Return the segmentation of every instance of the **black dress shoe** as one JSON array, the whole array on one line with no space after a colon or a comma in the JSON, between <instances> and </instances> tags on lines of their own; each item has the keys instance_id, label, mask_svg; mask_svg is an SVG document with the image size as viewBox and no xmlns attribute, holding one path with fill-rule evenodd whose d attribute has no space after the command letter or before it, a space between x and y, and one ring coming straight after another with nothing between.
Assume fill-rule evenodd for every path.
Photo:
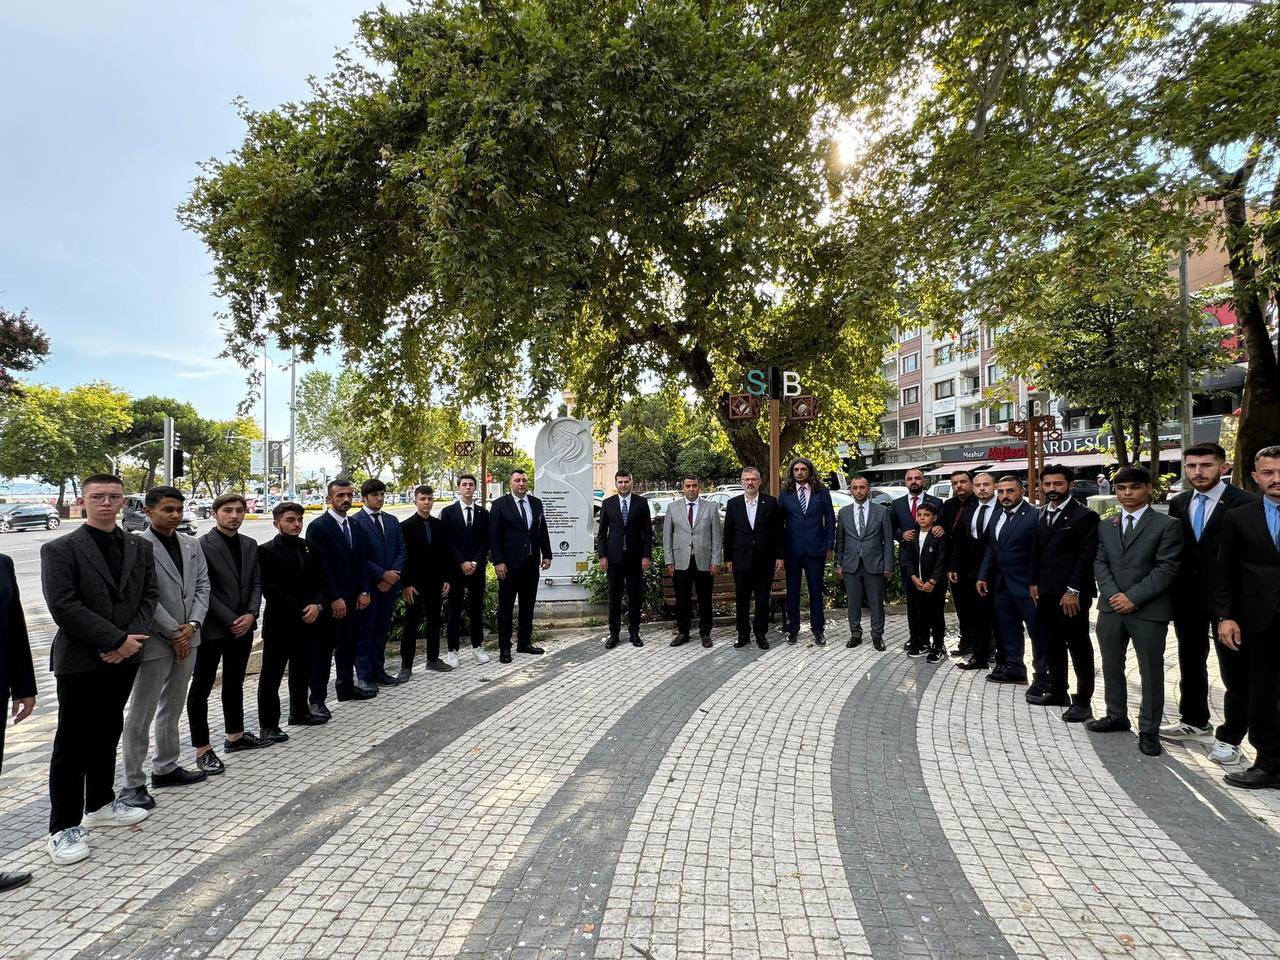
<instances>
[{"instance_id":1,"label":"black dress shoe","mask_svg":"<svg viewBox=\"0 0 1280 960\"><path fill-rule=\"evenodd\" d=\"M151 780L152 788L161 788L175 786L185 786L204 781L207 777L207 773L201 770L189 770L180 766L164 774L153 774Z\"/></svg>"},{"instance_id":2,"label":"black dress shoe","mask_svg":"<svg viewBox=\"0 0 1280 960\"><path fill-rule=\"evenodd\" d=\"M266 748L271 745L271 741L261 738L247 731L235 740L226 739L224 743L224 749L229 752Z\"/></svg>"},{"instance_id":3,"label":"black dress shoe","mask_svg":"<svg viewBox=\"0 0 1280 960\"><path fill-rule=\"evenodd\" d=\"M311 712L302 716L290 716L288 719L288 725L322 725L328 721L328 718L315 712Z\"/></svg>"},{"instance_id":4,"label":"black dress shoe","mask_svg":"<svg viewBox=\"0 0 1280 960\"><path fill-rule=\"evenodd\" d=\"M1029 689L1026 695L1025 699L1028 704L1041 706L1058 707L1067 707L1071 705L1071 700L1065 695L1052 693L1048 691L1033 695Z\"/></svg>"},{"instance_id":5,"label":"black dress shoe","mask_svg":"<svg viewBox=\"0 0 1280 960\"><path fill-rule=\"evenodd\" d=\"M814 643L821 646L826 645L825 635L821 633L816 633L814 636Z\"/></svg>"},{"instance_id":6,"label":"black dress shoe","mask_svg":"<svg viewBox=\"0 0 1280 960\"><path fill-rule=\"evenodd\" d=\"M749 638L744 638L740 637L735 641L733 645L735 649L740 649L748 646L751 642Z\"/></svg>"},{"instance_id":7,"label":"black dress shoe","mask_svg":"<svg viewBox=\"0 0 1280 960\"><path fill-rule=\"evenodd\" d=\"M988 682L998 683L1021 684L1027 684L1027 679L1025 675L1010 674L1007 670L998 669L992 671L986 678Z\"/></svg>"},{"instance_id":8,"label":"black dress shoe","mask_svg":"<svg viewBox=\"0 0 1280 960\"><path fill-rule=\"evenodd\" d=\"M1153 756L1159 756L1163 752L1158 734L1148 733L1139 733L1139 749L1144 755Z\"/></svg>"},{"instance_id":9,"label":"black dress shoe","mask_svg":"<svg viewBox=\"0 0 1280 960\"><path fill-rule=\"evenodd\" d=\"M117 792L117 798L120 802L132 807L150 810L155 808L156 802L143 785L138 787L126 787Z\"/></svg>"},{"instance_id":10,"label":"black dress shoe","mask_svg":"<svg viewBox=\"0 0 1280 960\"><path fill-rule=\"evenodd\" d=\"M311 713L319 716L327 720L331 719L332 715L328 708L321 702L310 702L309 707Z\"/></svg>"},{"instance_id":11,"label":"black dress shoe","mask_svg":"<svg viewBox=\"0 0 1280 960\"><path fill-rule=\"evenodd\" d=\"M616 635L609 636L604 645L604 648L610 650L616 648L620 642L620 638Z\"/></svg>"},{"instance_id":12,"label":"black dress shoe","mask_svg":"<svg viewBox=\"0 0 1280 960\"><path fill-rule=\"evenodd\" d=\"M540 655L545 653L544 649L532 644L525 645L517 645L516 652L524 654Z\"/></svg>"},{"instance_id":13,"label":"black dress shoe","mask_svg":"<svg viewBox=\"0 0 1280 960\"><path fill-rule=\"evenodd\" d=\"M860 635L859 637L851 637L845 644L846 648L854 648L861 645L863 643L863 639Z\"/></svg>"},{"instance_id":14,"label":"black dress shoe","mask_svg":"<svg viewBox=\"0 0 1280 960\"><path fill-rule=\"evenodd\" d=\"M708 636L703 636L701 639L701 643L702 647L707 648L711 648L713 645L711 638Z\"/></svg>"},{"instance_id":15,"label":"black dress shoe","mask_svg":"<svg viewBox=\"0 0 1280 960\"><path fill-rule=\"evenodd\" d=\"M756 642L759 649L764 650L770 650L770 645L766 638L760 637L762 638L758 638Z\"/></svg>"},{"instance_id":16,"label":"black dress shoe","mask_svg":"<svg viewBox=\"0 0 1280 960\"><path fill-rule=\"evenodd\" d=\"M670 646L673 647L678 647L688 643L690 640L689 634L679 634L671 641Z\"/></svg>"},{"instance_id":17,"label":"black dress shoe","mask_svg":"<svg viewBox=\"0 0 1280 960\"><path fill-rule=\"evenodd\" d=\"M887 648L882 638L877 637L873 637L872 642L874 649L881 652L885 651Z\"/></svg>"},{"instance_id":18,"label":"black dress shoe","mask_svg":"<svg viewBox=\"0 0 1280 960\"><path fill-rule=\"evenodd\" d=\"M634 635L630 637L630 642L633 647L639 648L644 646L644 642L639 635Z\"/></svg>"},{"instance_id":19,"label":"black dress shoe","mask_svg":"<svg viewBox=\"0 0 1280 960\"><path fill-rule=\"evenodd\" d=\"M988 663L970 658L970 659L962 661L956 664L957 668L963 670L981 670L988 669Z\"/></svg>"},{"instance_id":20,"label":"black dress shoe","mask_svg":"<svg viewBox=\"0 0 1280 960\"><path fill-rule=\"evenodd\" d=\"M962 645L951 651L949 655L956 658L961 658L970 656L972 652L970 648L969 648Z\"/></svg>"},{"instance_id":21,"label":"black dress shoe","mask_svg":"<svg viewBox=\"0 0 1280 960\"><path fill-rule=\"evenodd\" d=\"M1227 774L1223 779L1230 785L1246 789L1262 789L1269 788L1280 789L1280 773L1265 771L1255 766L1246 770Z\"/></svg>"},{"instance_id":22,"label":"black dress shoe","mask_svg":"<svg viewBox=\"0 0 1280 960\"><path fill-rule=\"evenodd\" d=\"M789 632L786 636L786 642L789 644L796 644L798 641L798 633L793 632Z\"/></svg>"},{"instance_id":23,"label":"black dress shoe","mask_svg":"<svg viewBox=\"0 0 1280 960\"><path fill-rule=\"evenodd\" d=\"M391 686L399 685L401 681L384 671L373 678L374 685Z\"/></svg>"},{"instance_id":24,"label":"black dress shoe","mask_svg":"<svg viewBox=\"0 0 1280 960\"><path fill-rule=\"evenodd\" d=\"M1084 722L1093 718L1092 710L1087 704L1077 703L1073 703L1062 715L1063 722L1075 723Z\"/></svg>"},{"instance_id":25,"label":"black dress shoe","mask_svg":"<svg viewBox=\"0 0 1280 960\"><path fill-rule=\"evenodd\" d=\"M453 667L439 658L432 660L428 660L426 669L437 672L452 672Z\"/></svg>"},{"instance_id":26,"label":"black dress shoe","mask_svg":"<svg viewBox=\"0 0 1280 960\"><path fill-rule=\"evenodd\" d=\"M226 768L222 761L216 755L213 750L209 750L197 756L196 761L196 765L197 769L203 772L208 776L218 775L224 773Z\"/></svg>"},{"instance_id":27,"label":"black dress shoe","mask_svg":"<svg viewBox=\"0 0 1280 960\"><path fill-rule=\"evenodd\" d=\"M514 661L510 652L501 652L499 658L499 662L505 664L510 664Z\"/></svg>"},{"instance_id":28,"label":"black dress shoe","mask_svg":"<svg viewBox=\"0 0 1280 960\"><path fill-rule=\"evenodd\" d=\"M1040 696L1048 692L1038 681L1033 681L1026 692L1027 699Z\"/></svg>"},{"instance_id":29,"label":"black dress shoe","mask_svg":"<svg viewBox=\"0 0 1280 960\"><path fill-rule=\"evenodd\" d=\"M31 881L32 877L32 873L4 871L0 873L0 891L17 888L25 885Z\"/></svg>"},{"instance_id":30,"label":"black dress shoe","mask_svg":"<svg viewBox=\"0 0 1280 960\"><path fill-rule=\"evenodd\" d=\"M1086 727L1090 732L1101 733L1120 732L1129 731L1131 727L1130 721L1126 718L1120 718L1108 716L1086 722Z\"/></svg>"},{"instance_id":31,"label":"black dress shoe","mask_svg":"<svg viewBox=\"0 0 1280 960\"><path fill-rule=\"evenodd\" d=\"M279 728L275 727L273 728L263 728L260 733L259 737L263 740L272 743L280 743L285 742L289 739L289 735Z\"/></svg>"},{"instance_id":32,"label":"black dress shoe","mask_svg":"<svg viewBox=\"0 0 1280 960\"><path fill-rule=\"evenodd\" d=\"M348 699L353 700L367 700L372 699L377 696L377 686L373 683L367 683L360 681L356 681L349 692Z\"/></svg>"}]
</instances>

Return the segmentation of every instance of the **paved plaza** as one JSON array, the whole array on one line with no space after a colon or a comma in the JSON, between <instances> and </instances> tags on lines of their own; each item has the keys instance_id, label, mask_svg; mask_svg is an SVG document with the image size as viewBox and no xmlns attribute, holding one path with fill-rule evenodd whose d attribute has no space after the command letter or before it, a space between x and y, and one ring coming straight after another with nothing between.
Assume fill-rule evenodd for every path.
<instances>
[{"instance_id":1,"label":"paved plaza","mask_svg":"<svg viewBox=\"0 0 1280 960\"><path fill-rule=\"evenodd\" d=\"M91 832L91 860L55 869L44 854L47 762L55 711L51 677L43 669L37 716L12 731L0 788L0 869L32 868L35 881L0 898L0 957L7 958L501 958L1048 958L1273 958L1280 955L1280 791L1230 792L1201 748L1172 747L1159 759L1140 755L1133 734L1094 735L1022 700L1025 688L989 684L969 673L904 657L905 616L890 617L889 652L845 648L843 621L829 628L830 644L733 649L731 629L717 628L714 649L668 647L670 628L649 626L644 649L603 650L603 628L555 633L545 656L419 675L367 703L335 703L333 723L293 729L289 744L226 756L227 774L183 790L156 791L158 809L135 829ZM33 623L37 660L46 655L51 624Z\"/></svg>"}]
</instances>

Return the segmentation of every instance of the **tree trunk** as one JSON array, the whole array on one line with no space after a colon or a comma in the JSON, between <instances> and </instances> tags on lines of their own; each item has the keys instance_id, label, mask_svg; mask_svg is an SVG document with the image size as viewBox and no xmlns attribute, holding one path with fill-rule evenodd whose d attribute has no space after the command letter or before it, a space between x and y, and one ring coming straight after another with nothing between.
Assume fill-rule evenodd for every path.
<instances>
[{"instance_id":1,"label":"tree trunk","mask_svg":"<svg viewBox=\"0 0 1280 960\"><path fill-rule=\"evenodd\" d=\"M1124 468L1130 466L1129 452L1125 428L1119 406L1112 407L1110 414L1113 436L1113 440L1116 451L1118 466Z\"/></svg>"},{"instance_id":2,"label":"tree trunk","mask_svg":"<svg viewBox=\"0 0 1280 960\"><path fill-rule=\"evenodd\" d=\"M66 480L64 479L59 485L59 490L58 494L57 505L60 515L64 511L65 504Z\"/></svg>"},{"instance_id":3,"label":"tree trunk","mask_svg":"<svg viewBox=\"0 0 1280 960\"><path fill-rule=\"evenodd\" d=\"M1160 474L1159 418L1154 412L1148 425L1150 437L1149 471L1154 482L1158 482Z\"/></svg>"}]
</instances>

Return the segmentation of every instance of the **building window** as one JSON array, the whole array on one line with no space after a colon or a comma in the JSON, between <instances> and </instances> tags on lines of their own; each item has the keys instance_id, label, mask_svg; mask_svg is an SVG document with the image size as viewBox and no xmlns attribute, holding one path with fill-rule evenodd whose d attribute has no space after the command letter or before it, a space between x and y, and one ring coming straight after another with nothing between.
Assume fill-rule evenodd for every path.
<instances>
[{"instance_id":1,"label":"building window","mask_svg":"<svg viewBox=\"0 0 1280 960\"><path fill-rule=\"evenodd\" d=\"M954 380L949 379L934 383L934 399L941 399L949 398L955 396L955 389Z\"/></svg>"},{"instance_id":2,"label":"building window","mask_svg":"<svg viewBox=\"0 0 1280 960\"><path fill-rule=\"evenodd\" d=\"M990 420L991 424L1002 424L1010 422L1014 419L1015 409L1015 404L1010 402L1000 404L992 411Z\"/></svg>"},{"instance_id":3,"label":"building window","mask_svg":"<svg viewBox=\"0 0 1280 960\"><path fill-rule=\"evenodd\" d=\"M891 359L884 364L882 370L882 374L885 380L892 381L896 379L897 373L897 363Z\"/></svg>"},{"instance_id":4,"label":"building window","mask_svg":"<svg viewBox=\"0 0 1280 960\"><path fill-rule=\"evenodd\" d=\"M955 415L941 416L935 419L935 432L939 434L947 434L954 433L956 421Z\"/></svg>"},{"instance_id":5,"label":"building window","mask_svg":"<svg viewBox=\"0 0 1280 960\"><path fill-rule=\"evenodd\" d=\"M1005 373L999 365L994 363L987 366L987 381L988 385L995 385L1001 383L1005 378Z\"/></svg>"},{"instance_id":6,"label":"building window","mask_svg":"<svg viewBox=\"0 0 1280 960\"><path fill-rule=\"evenodd\" d=\"M965 376L961 378L961 396L972 396L978 394L981 389L980 377L976 376Z\"/></svg>"},{"instance_id":7,"label":"building window","mask_svg":"<svg viewBox=\"0 0 1280 960\"><path fill-rule=\"evenodd\" d=\"M979 347L979 342L977 332L966 332L961 335L958 346L959 353L963 356L967 356L976 353Z\"/></svg>"},{"instance_id":8,"label":"building window","mask_svg":"<svg viewBox=\"0 0 1280 960\"><path fill-rule=\"evenodd\" d=\"M899 343L905 343L919 336L920 331L918 327L913 328L908 328L899 331L898 337Z\"/></svg>"},{"instance_id":9,"label":"building window","mask_svg":"<svg viewBox=\"0 0 1280 960\"><path fill-rule=\"evenodd\" d=\"M903 439L912 438L916 438L920 436L920 421L916 419L901 422L901 436Z\"/></svg>"},{"instance_id":10,"label":"building window","mask_svg":"<svg viewBox=\"0 0 1280 960\"><path fill-rule=\"evenodd\" d=\"M901 362L901 371L904 375L919 370L919 353L912 353L902 357Z\"/></svg>"},{"instance_id":11,"label":"building window","mask_svg":"<svg viewBox=\"0 0 1280 960\"><path fill-rule=\"evenodd\" d=\"M1004 325L988 326L985 332L986 345L988 349L994 349L997 345L998 339L1008 332L1008 327Z\"/></svg>"},{"instance_id":12,"label":"building window","mask_svg":"<svg viewBox=\"0 0 1280 960\"><path fill-rule=\"evenodd\" d=\"M962 412L961 429L965 431L981 430L982 426L981 410L967 408Z\"/></svg>"},{"instance_id":13,"label":"building window","mask_svg":"<svg viewBox=\"0 0 1280 960\"><path fill-rule=\"evenodd\" d=\"M919 403L919 386L914 386L902 390L902 404L903 406Z\"/></svg>"},{"instance_id":14,"label":"building window","mask_svg":"<svg viewBox=\"0 0 1280 960\"><path fill-rule=\"evenodd\" d=\"M935 366L940 366L951 362L953 355L952 346L949 344L945 344L934 349L933 362Z\"/></svg>"}]
</instances>

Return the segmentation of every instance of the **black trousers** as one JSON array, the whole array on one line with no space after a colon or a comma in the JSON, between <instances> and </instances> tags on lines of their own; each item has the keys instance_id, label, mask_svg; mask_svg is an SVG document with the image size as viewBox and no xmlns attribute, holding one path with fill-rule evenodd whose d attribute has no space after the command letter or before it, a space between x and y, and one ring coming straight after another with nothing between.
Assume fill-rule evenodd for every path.
<instances>
[{"instance_id":1,"label":"black trousers","mask_svg":"<svg viewBox=\"0 0 1280 960\"><path fill-rule=\"evenodd\" d=\"M485 565L479 565L472 575L463 575L460 570L452 577L450 592L447 604L447 643L449 651L456 652L460 649L461 623L464 611L468 617L470 642L473 648L483 647L484 635L483 614L486 578Z\"/></svg>"},{"instance_id":2,"label":"black trousers","mask_svg":"<svg viewBox=\"0 0 1280 960\"><path fill-rule=\"evenodd\" d=\"M1079 613L1073 617L1066 616L1060 607L1061 596L1043 595L1038 600L1036 626L1046 650L1049 664L1049 693L1065 696L1069 693L1068 656L1076 677L1076 694L1071 697L1073 703L1088 705L1095 691L1095 663L1089 616L1091 600L1081 597Z\"/></svg>"},{"instance_id":3,"label":"black trousers","mask_svg":"<svg viewBox=\"0 0 1280 960\"><path fill-rule=\"evenodd\" d=\"M323 705L326 698L331 665L336 676L335 689L340 694L347 694L352 688L361 633L360 612L355 611L355 600L347 602L348 615L337 621L327 612L322 619L311 672L309 696L310 702Z\"/></svg>"},{"instance_id":4,"label":"black trousers","mask_svg":"<svg viewBox=\"0 0 1280 960\"><path fill-rule=\"evenodd\" d=\"M691 557L688 568L684 570L675 570L673 574L673 585L676 601L677 632L681 636L687 636L690 631L692 616L692 601L696 591L699 618L699 632L701 637L706 638L710 636L713 621L712 598L714 578L710 572L700 571L697 567L696 559Z\"/></svg>"},{"instance_id":5,"label":"black trousers","mask_svg":"<svg viewBox=\"0 0 1280 960\"><path fill-rule=\"evenodd\" d=\"M1280 629L1280 612L1265 631L1243 633L1241 653L1247 664L1248 681L1248 728L1249 738L1257 753L1255 766L1270 773L1280 772L1280 645L1277 634Z\"/></svg>"},{"instance_id":6,"label":"black trousers","mask_svg":"<svg viewBox=\"0 0 1280 960\"><path fill-rule=\"evenodd\" d=\"M1223 723L1216 729L1216 738L1239 747L1250 728L1251 676L1250 656L1246 650L1232 650L1215 641L1214 646L1224 687Z\"/></svg>"},{"instance_id":7,"label":"black trousers","mask_svg":"<svg viewBox=\"0 0 1280 960\"><path fill-rule=\"evenodd\" d=\"M994 596L989 593L987 597L980 596L976 589L976 579L962 576L951 587L961 633L961 645L977 663L989 663L993 658L999 662L1002 655L999 645L995 643Z\"/></svg>"},{"instance_id":8,"label":"black trousers","mask_svg":"<svg viewBox=\"0 0 1280 960\"><path fill-rule=\"evenodd\" d=\"M278 728L280 724L281 705L279 697L279 687L287 667L290 717L303 717L308 711L308 692L316 649L320 642L320 623L306 624L299 623L288 627L264 627L262 658L257 697L259 720L261 728Z\"/></svg>"},{"instance_id":9,"label":"black trousers","mask_svg":"<svg viewBox=\"0 0 1280 960\"><path fill-rule=\"evenodd\" d=\"M532 556L520 566L514 568L508 565L506 577L498 581L498 636L500 652L507 653L511 650L511 639L515 617L514 607L519 604L518 622L516 626L517 647L529 646L532 641L534 608L541 570L539 561Z\"/></svg>"},{"instance_id":10,"label":"black trousers","mask_svg":"<svg viewBox=\"0 0 1280 960\"><path fill-rule=\"evenodd\" d=\"M443 582L436 581L418 590L414 604L405 604L405 614L400 645L400 658L403 667L412 667L416 653L417 641L425 623L428 661L433 662L440 659L440 643L442 600L441 593Z\"/></svg>"},{"instance_id":11,"label":"black trousers","mask_svg":"<svg viewBox=\"0 0 1280 960\"><path fill-rule=\"evenodd\" d=\"M774 564L762 562L756 568L745 570L735 564L733 576L735 589L736 627L738 641L748 640L753 632L757 641L765 639L768 627L771 588L774 578ZM754 601L754 621L751 616L751 609Z\"/></svg>"},{"instance_id":12,"label":"black trousers","mask_svg":"<svg viewBox=\"0 0 1280 960\"><path fill-rule=\"evenodd\" d=\"M49 784L51 807L49 831L53 833L81 824L84 812L99 809L115 800L114 783L117 750L124 724L124 712L138 668L138 662L107 665L103 669L57 676L58 718L49 771Z\"/></svg>"},{"instance_id":13,"label":"black trousers","mask_svg":"<svg viewBox=\"0 0 1280 960\"><path fill-rule=\"evenodd\" d=\"M213 639L202 637L200 645L196 649L196 662L192 681L187 700L187 709L192 745L197 748L210 745L210 731L208 725L208 702L217 674L220 659L222 664L221 700L223 706L225 731L229 734L244 732L243 687L246 669L253 642L253 631L244 636Z\"/></svg>"},{"instance_id":14,"label":"black trousers","mask_svg":"<svg viewBox=\"0 0 1280 960\"><path fill-rule=\"evenodd\" d=\"M643 605L644 583L644 571L642 565L642 557L625 555L619 562L610 562L606 576L609 592L608 626L610 635L614 637L620 636L623 593L626 593L629 635L634 638L639 636Z\"/></svg>"},{"instance_id":15,"label":"black trousers","mask_svg":"<svg viewBox=\"0 0 1280 960\"><path fill-rule=\"evenodd\" d=\"M947 582L952 597L958 623L960 637L958 648L962 654L971 655L974 647L974 629L976 622L975 606L978 599L974 581L961 578L954 583Z\"/></svg>"},{"instance_id":16,"label":"black trousers","mask_svg":"<svg viewBox=\"0 0 1280 960\"><path fill-rule=\"evenodd\" d=\"M1212 619L1192 604L1176 604L1173 624L1177 640L1180 682L1179 687L1179 711L1181 722L1198 727L1206 727L1210 724L1209 683L1207 665L1213 627Z\"/></svg>"},{"instance_id":17,"label":"black trousers","mask_svg":"<svg viewBox=\"0 0 1280 960\"><path fill-rule=\"evenodd\" d=\"M921 591L909 579L904 577L906 593L909 633L912 645L918 647L932 646L941 650L945 645L945 602L946 592L941 583L937 584L932 592Z\"/></svg>"}]
</instances>

